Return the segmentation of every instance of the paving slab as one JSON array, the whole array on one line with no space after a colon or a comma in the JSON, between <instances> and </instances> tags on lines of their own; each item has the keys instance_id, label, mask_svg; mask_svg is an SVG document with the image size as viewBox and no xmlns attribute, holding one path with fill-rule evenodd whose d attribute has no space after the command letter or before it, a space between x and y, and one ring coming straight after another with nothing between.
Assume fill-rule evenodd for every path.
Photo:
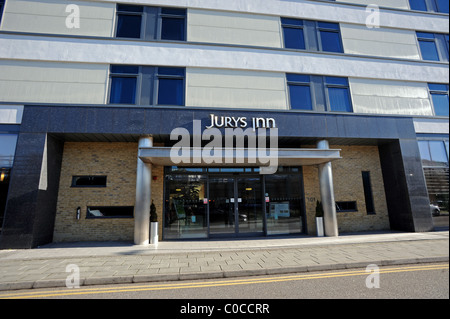
<instances>
[{"instance_id":1,"label":"paving slab","mask_svg":"<svg viewBox=\"0 0 450 319\"><path fill-rule=\"evenodd\" d=\"M54 243L30 250L0 250L0 290L26 289L50 287L65 287L67 277L73 273L65 267L72 264L79 268L80 286L179 280L224 278L241 276L281 274L286 273L366 267L371 263L381 266L420 263L449 262L449 231L424 233L381 232L368 234L349 234L331 238L303 236L284 238L261 238L249 240L166 242L161 242L157 245L136 246L131 243L115 242Z\"/></svg>"}]
</instances>

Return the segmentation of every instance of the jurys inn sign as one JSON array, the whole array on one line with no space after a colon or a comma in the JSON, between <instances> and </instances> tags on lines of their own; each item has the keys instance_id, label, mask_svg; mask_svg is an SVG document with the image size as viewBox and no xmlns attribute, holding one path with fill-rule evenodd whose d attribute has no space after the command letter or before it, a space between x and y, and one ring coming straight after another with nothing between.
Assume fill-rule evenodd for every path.
<instances>
[{"instance_id":1,"label":"jurys inn sign","mask_svg":"<svg viewBox=\"0 0 450 319\"><path fill-rule=\"evenodd\" d=\"M244 128L251 127L254 131L259 128L276 128L276 122L274 118L251 117L253 118L247 120L247 117L220 116L210 114L210 125L206 125L206 129L217 128Z\"/></svg>"}]
</instances>

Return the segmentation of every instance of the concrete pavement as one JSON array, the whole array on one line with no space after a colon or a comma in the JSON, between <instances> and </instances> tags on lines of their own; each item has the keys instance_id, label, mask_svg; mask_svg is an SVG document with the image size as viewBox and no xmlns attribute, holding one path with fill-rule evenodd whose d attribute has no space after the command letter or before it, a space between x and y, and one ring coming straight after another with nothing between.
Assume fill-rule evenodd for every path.
<instances>
[{"instance_id":1,"label":"concrete pavement","mask_svg":"<svg viewBox=\"0 0 450 319\"><path fill-rule=\"evenodd\" d=\"M371 263L380 266L399 264L439 262L449 262L449 231L438 232L416 233L390 232L346 234L334 238L302 236L285 238L275 237L238 240L218 240L161 242L156 246L137 246L124 242L55 243L29 250L0 250L0 290L58 287L66 287L66 279L74 274L74 269L79 272L79 286L119 283L130 283L198 279L205 279L257 275L277 274L351 268L364 268Z\"/></svg>"}]
</instances>

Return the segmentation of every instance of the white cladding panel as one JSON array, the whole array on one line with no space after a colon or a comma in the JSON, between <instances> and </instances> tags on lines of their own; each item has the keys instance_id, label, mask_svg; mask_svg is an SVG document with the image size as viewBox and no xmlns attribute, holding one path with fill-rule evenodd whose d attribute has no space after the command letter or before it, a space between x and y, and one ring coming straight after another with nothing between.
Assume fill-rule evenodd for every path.
<instances>
[{"instance_id":1,"label":"white cladding panel","mask_svg":"<svg viewBox=\"0 0 450 319\"><path fill-rule=\"evenodd\" d=\"M0 102L41 103L61 103L84 104L104 104L106 92L108 75L108 65L72 63L62 63L0 60Z\"/></svg>"},{"instance_id":2,"label":"white cladding panel","mask_svg":"<svg viewBox=\"0 0 450 319\"><path fill-rule=\"evenodd\" d=\"M277 109L287 109L286 82L284 73L260 72L231 70L188 68L186 72L186 80L187 84L186 93L186 106L207 107L242 108Z\"/></svg>"},{"instance_id":3,"label":"white cladding panel","mask_svg":"<svg viewBox=\"0 0 450 319\"><path fill-rule=\"evenodd\" d=\"M416 39L416 35L414 31L396 29L380 28L368 28L364 25L340 24L345 53L384 57L415 59L421 59L418 50L418 45Z\"/></svg>"},{"instance_id":4,"label":"white cladding panel","mask_svg":"<svg viewBox=\"0 0 450 319\"><path fill-rule=\"evenodd\" d=\"M305 19L335 22L352 23L365 25L368 15L365 6L357 6L347 5L332 1L284 0L192 0L121 0L122 3L164 6L186 7L190 9L205 9L256 14L291 17ZM448 16L442 15L430 15L429 13L401 11L380 9L380 26L414 30L418 30L434 32L443 32L448 33L449 23ZM96 0L102 2L114 3L118 0ZM377 0L369 2L376 4ZM387 4L391 0L385 0Z\"/></svg>"},{"instance_id":5,"label":"white cladding panel","mask_svg":"<svg viewBox=\"0 0 450 319\"><path fill-rule=\"evenodd\" d=\"M22 105L0 105L0 124L21 124L24 106Z\"/></svg>"},{"instance_id":6,"label":"white cladding panel","mask_svg":"<svg viewBox=\"0 0 450 319\"><path fill-rule=\"evenodd\" d=\"M96 36L109 37L113 36L113 31L115 11L116 4L110 3L106 3L82 1L42 0L37 1L31 0L8 0L5 7L4 18L2 22L2 30L11 31L39 33L60 34L88 36ZM77 5L80 12L79 28L71 28L66 26L66 18L69 22L73 22L71 14L74 12L70 10L66 11L66 7L71 4Z\"/></svg>"},{"instance_id":7,"label":"white cladding panel","mask_svg":"<svg viewBox=\"0 0 450 319\"><path fill-rule=\"evenodd\" d=\"M409 9L409 5L408 0L335 0L338 2L342 2L359 4L364 5L376 5L382 7L392 8L405 9Z\"/></svg>"},{"instance_id":8,"label":"white cladding panel","mask_svg":"<svg viewBox=\"0 0 450 319\"><path fill-rule=\"evenodd\" d=\"M270 16L236 13L217 11L188 9L188 36L186 40L196 42L219 43L256 46L271 47L282 47L280 18L275 16Z\"/></svg>"},{"instance_id":9,"label":"white cladding panel","mask_svg":"<svg viewBox=\"0 0 450 319\"><path fill-rule=\"evenodd\" d=\"M432 107L426 83L407 82L350 78L349 82L352 96L354 112L359 113L391 114L412 115L433 115Z\"/></svg>"}]
</instances>

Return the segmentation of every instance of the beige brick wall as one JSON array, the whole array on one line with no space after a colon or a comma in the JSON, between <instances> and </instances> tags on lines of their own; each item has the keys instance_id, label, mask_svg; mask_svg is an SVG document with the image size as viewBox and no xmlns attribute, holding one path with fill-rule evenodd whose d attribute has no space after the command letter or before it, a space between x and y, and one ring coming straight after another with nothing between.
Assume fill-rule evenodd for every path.
<instances>
[{"instance_id":1,"label":"beige brick wall","mask_svg":"<svg viewBox=\"0 0 450 319\"><path fill-rule=\"evenodd\" d=\"M107 241L134 240L134 218L120 218L86 219L86 212L87 206L135 206L136 175L138 143L83 143L67 142L64 146L64 150L54 232L54 242L69 241ZM152 167L152 174L154 178L152 182L152 197L156 206L161 228L162 226L163 167ZM107 188L77 188L71 187L72 175L107 175ZM81 207L81 218L77 221L75 212L78 206Z\"/></svg>"},{"instance_id":2,"label":"beige brick wall","mask_svg":"<svg viewBox=\"0 0 450 319\"><path fill-rule=\"evenodd\" d=\"M387 207L384 190L384 186L379 158L378 147L374 146L349 146L331 145L330 148L335 149L341 149L341 159L332 162L333 180L336 201L356 201L358 212L343 212L337 213L339 232L352 232L390 229ZM316 199L320 200L320 193L318 177L318 170L316 166L303 166L306 207L306 211L308 227L308 233L312 235L316 234L315 217ZM370 171L373 197L376 215L369 215L366 212L366 207L362 177L362 171Z\"/></svg>"},{"instance_id":3,"label":"beige brick wall","mask_svg":"<svg viewBox=\"0 0 450 319\"><path fill-rule=\"evenodd\" d=\"M138 147L137 143L84 143L66 142L64 149L54 233L54 242L69 241L110 241L126 240L132 241L134 236L134 218L123 219L117 218L93 219L86 219L86 206L134 206L135 202L136 169ZM341 149L342 159L332 162L335 194L335 201L357 201L358 212L338 212L339 232L347 232L389 229L389 221L377 146L329 146L334 149ZM316 231L315 226L315 212L316 200L320 198L317 166L304 166L303 170L307 221L309 234L314 235ZM162 239L163 215L163 198L164 168L160 166L152 166L152 199L156 207L159 221L159 238ZM107 188L71 188L71 183L73 175L107 175ZM376 215L367 215L366 211L361 171L370 171ZM77 206L81 206L81 218L77 221L75 213Z\"/></svg>"}]
</instances>

